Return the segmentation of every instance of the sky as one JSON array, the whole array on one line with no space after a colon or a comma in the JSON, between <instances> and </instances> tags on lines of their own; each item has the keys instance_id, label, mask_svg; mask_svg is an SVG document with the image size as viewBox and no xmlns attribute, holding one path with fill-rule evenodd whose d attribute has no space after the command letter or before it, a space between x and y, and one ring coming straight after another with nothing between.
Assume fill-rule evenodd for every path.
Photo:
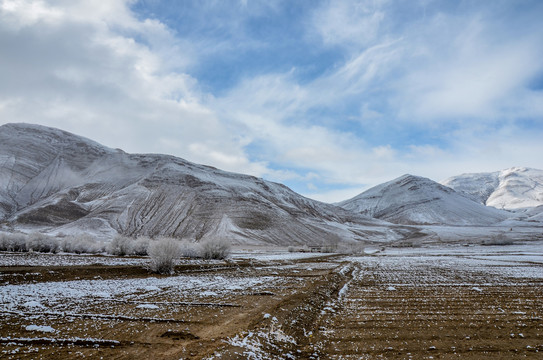
<instances>
[{"instance_id":1,"label":"sky","mask_svg":"<svg viewBox=\"0 0 543 360\"><path fill-rule=\"evenodd\" d=\"M515 166L543 168L543 1L507 0L412 0L323 1L315 0L182 0L0 0L0 124L15 122L33 123L60 128L127 152L171 154L192 161L279 182L308 197L327 202L343 201L373 186L408 173L438 181L463 173L496 171Z\"/></svg>"}]
</instances>

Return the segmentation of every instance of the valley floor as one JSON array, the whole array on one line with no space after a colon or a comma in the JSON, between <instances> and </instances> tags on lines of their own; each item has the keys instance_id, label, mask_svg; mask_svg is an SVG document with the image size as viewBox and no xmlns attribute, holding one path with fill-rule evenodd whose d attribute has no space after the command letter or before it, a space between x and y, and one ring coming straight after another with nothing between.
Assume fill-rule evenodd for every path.
<instances>
[{"instance_id":1,"label":"valley floor","mask_svg":"<svg viewBox=\"0 0 543 360\"><path fill-rule=\"evenodd\" d=\"M441 247L374 250L371 255L353 256L266 252L238 252L227 262L180 261L173 276L150 275L143 267L146 259L89 256L0 253L0 359L131 359L136 358L177 359L479 359L540 358L543 351L543 243L532 243L528 245L480 247Z\"/></svg>"}]
</instances>

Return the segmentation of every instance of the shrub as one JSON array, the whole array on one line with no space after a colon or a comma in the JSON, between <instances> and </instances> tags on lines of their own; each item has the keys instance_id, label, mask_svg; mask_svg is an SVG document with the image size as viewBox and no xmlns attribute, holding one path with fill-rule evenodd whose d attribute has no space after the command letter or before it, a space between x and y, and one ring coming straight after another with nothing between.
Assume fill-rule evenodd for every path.
<instances>
[{"instance_id":1,"label":"shrub","mask_svg":"<svg viewBox=\"0 0 543 360\"><path fill-rule=\"evenodd\" d=\"M361 255L365 254L365 249L363 244L352 243L350 244L340 244L336 250L338 253L350 255Z\"/></svg>"},{"instance_id":2,"label":"shrub","mask_svg":"<svg viewBox=\"0 0 543 360\"><path fill-rule=\"evenodd\" d=\"M136 255L143 256L148 255L148 250L150 243L150 238L143 236L139 236L131 245L130 250L130 254L132 255Z\"/></svg>"},{"instance_id":3,"label":"shrub","mask_svg":"<svg viewBox=\"0 0 543 360\"><path fill-rule=\"evenodd\" d=\"M64 237L61 244L62 251L70 253L74 253L78 254L87 253L92 254L101 253L105 251L105 244L92 236L87 234L80 234Z\"/></svg>"},{"instance_id":4,"label":"shrub","mask_svg":"<svg viewBox=\"0 0 543 360\"><path fill-rule=\"evenodd\" d=\"M116 235L111 242L107 248L107 252L110 254L119 256L132 255L138 255L143 256L148 255L148 248L151 240L147 237L141 236L135 239L121 235Z\"/></svg>"},{"instance_id":5,"label":"shrub","mask_svg":"<svg viewBox=\"0 0 543 360\"><path fill-rule=\"evenodd\" d=\"M27 251L26 245L26 241L27 235L20 233L0 233L0 250L3 251L19 252L23 252Z\"/></svg>"},{"instance_id":6,"label":"shrub","mask_svg":"<svg viewBox=\"0 0 543 360\"><path fill-rule=\"evenodd\" d=\"M181 250L179 242L177 240L170 238L161 238L149 244L148 252L151 259L150 270L153 272L161 274L169 274L173 273L174 264L174 260L181 256Z\"/></svg>"},{"instance_id":7,"label":"shrub","mask_svg":"<svg viewBox=\"0 0 543 360\"><path fill-rule=\"evenodd\" d=\"M188 240L183 240L180 244L181 257L192 258L200 258L201 256L201 250L199 244L193 243L188 241Z\"/></svg>"},{"instance_id":8,"label":"shrub","mask_svg":"<svg viewBox=\"0 0 543 360\"><path fill-rule=\"evenodd\" d=\"M337 251L338 247L337 245L326 245L321 248L321 252L324 253L333 253Z\"/></svg>"},{"instance_id":9,"label":"shrub","mask_svg":"<svg viewBox=\"0 0 543 360\"><path fill-rule=\"evenodd\" d=\"M513 245L514 243L513 239L509 238L505 233L501 232L501 233L494 235L488 240L483 242L482 244L485 245L495 245L500 246L509 245Z\"/></svg>"},{"instance_id":10,"label":"shrub","mask_svg":"<svg viewBox=\"0 0 543 360\"><path fill-rule=\"evenodd\" d=\"M116 235L111 242L108 247L108 253L113 255L122 256L131 254L132 250L132 244L133 240L128 237L120 235Z\"/></svg>"},{"instance_id":11,"label":"shrub","mask_svg":"<svg viewBox=\"0 0 543 360\"><path fill-rule=\"evenodd\" d=\"M0 232L0 251L9 251L8 249L10 245L10 238L8 233L6 233Z\"/></svg>"},{"instance_id":12,"label":"shrub","mask_svg":"<svg viewBox=\"0 0 543 360\"><path fill-rule=\"evenodd\" d=\"M26 235L21 233L11 234L10 249L9 247L8 251L19 252L23 252L27 251L26 244Z\"/></svg>"},{"instance_id":13,"label":"shrub","mask_svg":"<svg viewBox=\"0 0 543 360\"><path fill-rule=\"evenodd\" d=\"M34 232L29 235L26 240L26 249L29 251L41 252L46 253L54 253L58 252L59 248L58 240L49 236L38 232Z\"/></svg>"},{"instance_id":14,"label":"shrub","mask_svg":"<svg viewBox=\"0 0 543 360\"><path fill-rule=\"evenodd\" d=\"M200 246L201 246L201 257L205 259L224 259L228 257L230 253L231 247L230 243L225 240L219 239L209 239L202 242Z\"/></svg>"}]
</instances>

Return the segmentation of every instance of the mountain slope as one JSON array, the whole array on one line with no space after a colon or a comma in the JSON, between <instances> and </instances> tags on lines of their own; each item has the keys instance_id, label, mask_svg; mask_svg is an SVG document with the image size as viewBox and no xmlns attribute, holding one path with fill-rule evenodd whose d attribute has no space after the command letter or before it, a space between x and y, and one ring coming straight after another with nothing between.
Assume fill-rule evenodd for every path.
<instances>
[{"instance_id":1,"label":"mountain slope","mask_svg":"<svg viewBox=\"0 0 543 360\"><path fill-rule=\"evenodd\" d=\"M497 223L509 217L508 213L492 208L488 208L469 199L451 189L426 178L409 175L405 175L391 181L374 187L351 199L338 203L343 208L348 210L399 224L433 224L464 225L487 225Z\"/></svg>"},{"instance_id":2,"label":"mountain slope","mask_svg":"<svg viewBox=\"0 0 543 360\"><path fill-rule=\"evenodd\" d=\"M195 164L172 156L152 154L127 154L120 150L110 149L90 140L59 130L36 125L20 124L0 125L0 220L15 226L36 226L58 232L88 231L111 235L118 232L127 235L173 236L196 240L219 236L237 243L272 244L314 244L336 242L342 240L394 240L416 230L399 227L390 228L390 224L351 213L340 208L305 198L282 185L250 176L226 172L211 167Z\"/></svg>"},{"instance_id":3,"label":"mountain slope","mask_svg":"<svg viewBox=\"0 0 543 360\"><path fill-rule=\"evenodd\" d=\"M464 174L452 177L440 183L464 194L479 203L501 209L515 210L535 207L543 205L543 170L518 167L490 173L480 173Z\"/></svg>"}]
</instances>

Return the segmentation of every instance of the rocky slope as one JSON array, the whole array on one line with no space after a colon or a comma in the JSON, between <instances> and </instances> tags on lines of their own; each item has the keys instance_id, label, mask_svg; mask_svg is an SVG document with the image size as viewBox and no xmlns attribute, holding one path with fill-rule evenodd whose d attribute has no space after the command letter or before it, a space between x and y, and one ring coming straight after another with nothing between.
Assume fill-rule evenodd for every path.
<instances>
[{"instance_id":1,"label":"rocky slope","mask_svg":"<svg viewBox=\"0 0 543 360\"><path fill-rule=\"evenodd\" d=\"M484 206L462 195L447 187L426 178L409 175L405 175L396 179L372 188L351 199L339 203L338 205L347 210L399 224L472 225L487 225L494 224L506 219L511 215L506 212Z\"/></svg>"},{"instance_id":2,"label":"rocky slope","mask_svg":"<svg viewBox=\"0 0 543 360\"><path fill-rule=\"evenodd\" d=\"M26 124L7 124L0 127L0 220L4 227L34 227L54 233L62 232L66 233L86 231L107 236L119 233L127 235L174 236L198 241L210 237L222 237L237 243L262 244L321 244L341 241L396 240L417 230L396 226L306 198L292 191L285 186L250 176L226 172L211 167L195 164L172 156L151 154L128 154L120 150L110 149L90 140L61 130Z\"/></svg>"},{"instance_id":3,"label":"rocky slope","mask_svg":"<svg viewBox=\"0 0 543 360\"><path fill-rule=\"evenodd\" d=\"M500 209L517 210L531 208L543 205L543 170L519 167L515 167L505 170L488 173L473 173L454 176L440 183L455 190L482 204Z\"/></svg>"}]
</instances>

